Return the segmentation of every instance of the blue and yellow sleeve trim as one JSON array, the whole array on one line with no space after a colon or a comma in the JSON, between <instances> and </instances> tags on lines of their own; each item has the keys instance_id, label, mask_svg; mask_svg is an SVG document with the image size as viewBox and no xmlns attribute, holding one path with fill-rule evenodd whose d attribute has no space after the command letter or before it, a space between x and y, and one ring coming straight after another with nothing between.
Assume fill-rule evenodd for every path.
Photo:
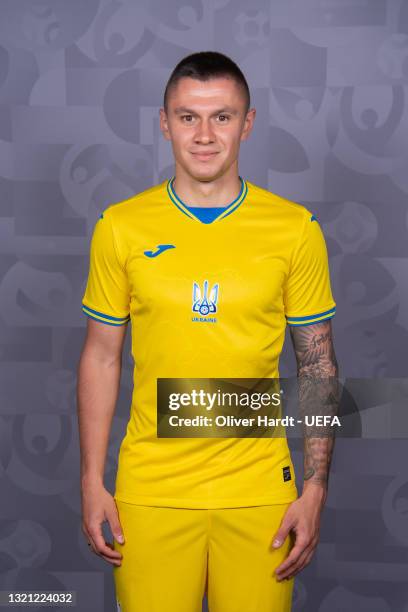
<instances>
[{"instance_id":1,"label":"blue and yellow sleeve trim","mask_svg":"<svg viewBox=\"0 0 408 612\"><path fill-rule=\"evenodd\" d=\"M329 310L317 314L301 317L291 317L287 316L286 318L288 324L293 326L308 325L319 322L329 319L333 317L336 311L336 307L334 307Z\"/></svg>"},{"instance_id":2,"label":"blue and yellow sleeve trim","mask_svg":"<svg viewBox=\"0 0 408 612\"><path fill-rule=\"evenodd\" d=\"M130 319L130 314L124 317L116 317L109 315L103 313L90 308L83 303L82 304L82 311L89 317L101 322L109 325L118 326L126 324Z\"/></svg>"}]
</instances>

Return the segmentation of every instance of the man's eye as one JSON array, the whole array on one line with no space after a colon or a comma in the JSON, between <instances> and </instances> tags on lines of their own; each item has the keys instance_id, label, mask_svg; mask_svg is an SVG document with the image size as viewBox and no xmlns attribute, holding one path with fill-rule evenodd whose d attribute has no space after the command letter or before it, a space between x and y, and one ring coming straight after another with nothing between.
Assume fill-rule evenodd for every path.
<instances>
[{"instance_id":1,"label":"man's eye","mask_svg":"<svg viewBox=\"0 0 408 612\"><path fill-rule=\"evenodd\" d=\"M190 119L192 119L192 115L184 115L182 116L182 120L183 120L187 122L191 122Z\"/></svg>"},{"instance_id":2,"label":"man's eye","mask_svg":"<svg viewBox=\"0 0 408 612\"><path fill-rule=\"evenodd\" d=\"M228 121L229 117L225 115L220 115L217 117L225 119L227 121L222 120L221 122L225 122L224 123Z\"/></svg>"}]
</instances>

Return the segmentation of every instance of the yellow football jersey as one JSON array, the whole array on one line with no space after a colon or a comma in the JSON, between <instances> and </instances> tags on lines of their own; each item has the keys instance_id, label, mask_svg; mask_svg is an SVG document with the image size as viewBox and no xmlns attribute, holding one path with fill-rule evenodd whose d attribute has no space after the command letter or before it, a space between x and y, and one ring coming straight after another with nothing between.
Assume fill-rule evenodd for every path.
<instances>
[{"instance_id":1,"label":"yellow football jersey","mask_svg":"<svg viewBox=\"0 0 408 612\"><path fill-rule=\"evenodd\" d=\"M107 206L95 225L91 242L89 272L82 308L86 315L108 325L125 325L130 319L134 365L132 404L126 434L120 447L115 497L125 502L147 505L199 508L236 507L290 502L297 498L293 467L286 438L161 438L157 436L157 378L265 378L279 376L279 358L284 340L286 325L307 325L333 317L336 305L331 292L326 244L318 221L308 209L241 178L241 193L211 223L202 222L178 197L173 186L174 177L123 201Z\"/></svg>"}]
</instances>

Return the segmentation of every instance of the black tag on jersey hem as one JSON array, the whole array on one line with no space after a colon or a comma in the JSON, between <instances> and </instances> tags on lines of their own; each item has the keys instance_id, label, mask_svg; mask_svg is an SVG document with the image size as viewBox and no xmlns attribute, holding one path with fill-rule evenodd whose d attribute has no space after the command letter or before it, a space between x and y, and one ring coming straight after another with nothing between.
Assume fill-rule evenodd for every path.
<instances>
[{"instance_id":1,"label":"black tag on jersey hem","mask_svg":"<svg viewBox=\"0 0 408 612\"><path fill-rule=\"evenodd\" d=\"M292 477L291 476L290 466L286 466L282 468L284 482L291 480Z\"/></svg>"}]
</instances>

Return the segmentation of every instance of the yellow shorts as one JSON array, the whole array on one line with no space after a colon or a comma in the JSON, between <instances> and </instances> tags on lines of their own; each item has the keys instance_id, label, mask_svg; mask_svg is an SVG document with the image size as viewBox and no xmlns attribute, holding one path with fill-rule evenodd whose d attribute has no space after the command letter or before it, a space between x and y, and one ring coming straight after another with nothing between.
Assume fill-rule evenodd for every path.
<instances>
[{"instance_id":1,"label":"yellow shorts","mask_svg":"<svg viewBox=\"0 0 408 612\"><path fill-rule=\"evenodd\" d=\"M126 543L121 545L115 540L113 546L123 554L121 566L112 566L119 612L201 612L203 596L207 593L209 612L290 612L294 579L277 581L274 571L288 555L294 543L291 534L277 551L271 547L273 537L289 504L217 509L193 509L136 505L115 500Z\"/></svg>"}]
</instances>

